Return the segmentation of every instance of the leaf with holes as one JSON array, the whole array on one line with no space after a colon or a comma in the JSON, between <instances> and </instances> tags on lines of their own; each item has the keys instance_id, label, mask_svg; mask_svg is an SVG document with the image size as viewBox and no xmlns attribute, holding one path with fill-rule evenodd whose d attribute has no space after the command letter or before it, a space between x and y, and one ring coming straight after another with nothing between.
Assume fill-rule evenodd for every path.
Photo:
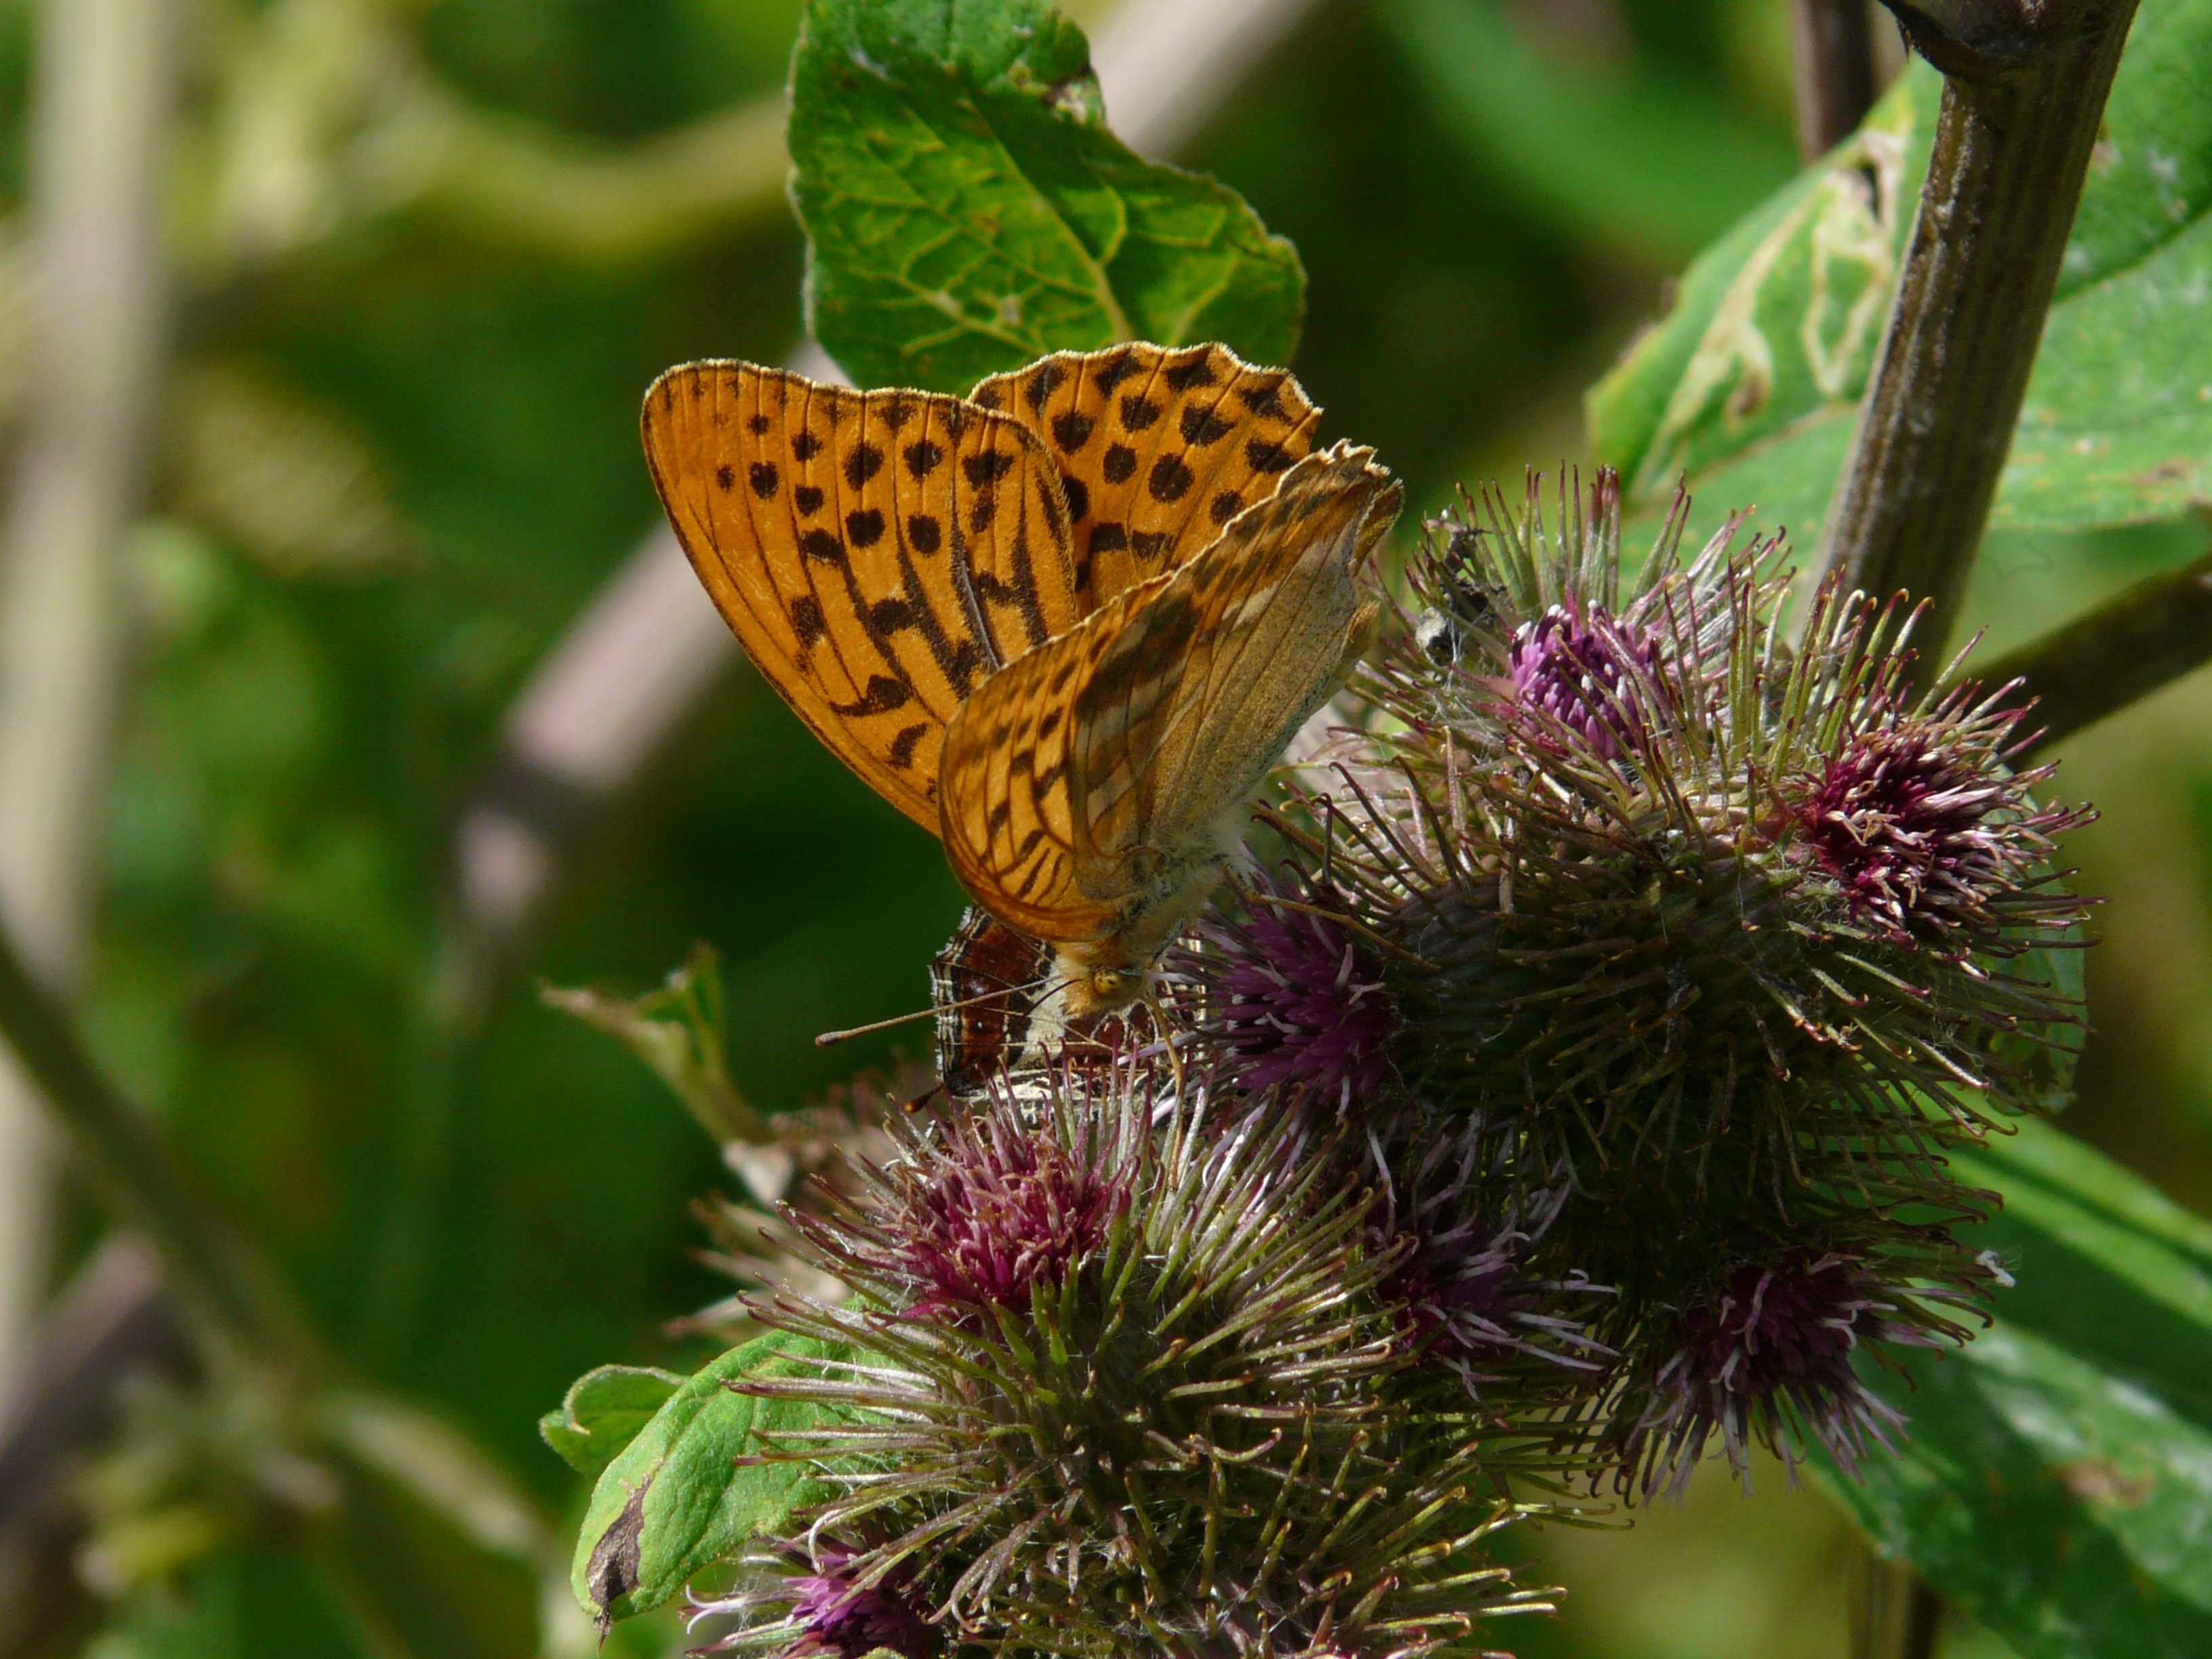
<instances>
[{"instance_id":1,"label":"leaf with holes","mask_svg":"<svg viewBox=\"0 0 2212 1659\"><path fill-rule=\"evenodd\" d=\"M1705 525L1746 502L1809 545L1839 475L1876 350L1932 140L1941 82L1918 64L1850 141L1758 210L1688 269L1674 308L1589 395L1592 447L1622 472L1636 504L1656 509L1686 474ZM1990 527L2068 531L2168 519L2212 501L2212 0L2144 0L2118 73Z\"/></svg>"},{"instance_id":2,"label":"leaf with holes","mask_svg":"<svg viewBox=\"0 0 2212 1659\"><path fill-rule=\"evenodd\" d=\"M856 382L964 392L979 379L1060 349L1097 348L1119 340L1222 341L1256 362L1286 363L1297 346L1304 281L1296 253L1232 191L1210 179L1136 157L1109 131L1084 35L1041 0L811 0L793 64L789 131L795 202L808 235L807 312L815 337Z\"/></svg>"}]
</instances>

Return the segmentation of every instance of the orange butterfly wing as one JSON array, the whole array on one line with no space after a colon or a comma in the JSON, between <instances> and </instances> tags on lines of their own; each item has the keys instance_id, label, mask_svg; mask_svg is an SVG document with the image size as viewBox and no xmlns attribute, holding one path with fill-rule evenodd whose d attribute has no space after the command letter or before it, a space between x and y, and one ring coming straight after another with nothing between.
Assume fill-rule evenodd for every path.
<instances>
[{"instance_id":1,"label":"orange butterfly wing","mask_svg":"<svg viewBox=\"0 0 2212 1659\"><path fill-rule=\"evenodd\" d=\"M1013 927L1054 942L1112 941L1103 958L1117 963L1146 961L1181 924L1195 882L1218 856L1217 824L1249 795L1346 667L1361 610L1352 575L1396 515L1401 492L1367 451L1342 446L1291 468L1272 498L1234 518L1221 535L1187 565L1121 594L1073 629L988 679L951 723L943 758L942 836L955 873L977 901Z\"/></svg>"},{"instance_id":2,"label":"orange butterfly wing","mask_svg":"<svg viewBox=\"0 0 2212 1659\"><path fill-rule=\"evenodd\" d=\"M761 672L832 751L895 806L935 833L941 740L947 723L985 675L1072 625L1078 613L1066 510L1055 466L1036 434L1019 422L950 397L906 391L854 392L744 362L701 362L671 369L647 392L641 424L647 455L672 526L710 597Z\"/></svg>"},{"instance_id":3,"label":"orange butterfly wing","mask_svg":"<svg viewBox=\"0 0 2212 1659\"><path fill-rule=\"evenodd\" d=\"M1085 611L1197 555L1240 510L1273 492L1285 471L1311 451L1319 412L1287 371L1250 366L1218 343L1170 349L1139 342L1089 353L1060 353L979 383L970 398L1020 418L1038 434L1060 471L1071 521L1079 604Z\"/></svg>"}]
</instances>

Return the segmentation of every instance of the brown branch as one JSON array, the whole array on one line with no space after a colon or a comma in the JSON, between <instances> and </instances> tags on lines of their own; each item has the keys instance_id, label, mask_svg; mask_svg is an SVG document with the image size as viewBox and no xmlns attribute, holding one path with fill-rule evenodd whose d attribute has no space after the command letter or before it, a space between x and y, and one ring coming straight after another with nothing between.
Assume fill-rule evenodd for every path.
<instances>
[{"instance_id":1,"label":"brown branch","mask_svg":"<svg viewBox=\"0 0 2212 1659\"><path fill-rule=\"evenodd\" d=\"M2096 134L2136 0L1890 0L1912 45L1948 76L1927 180L1853 451L1824 530L1820 567L1871 595L1905 592L1929 602L1923 664L1940 664L2011 442Z\"/></svg>"},{"instance_id":2,"label":"brown branch","mask_svg":"<svg viewBox=\"0 0 2212 1659\"><path fill-rule=\"evenodd\" d=\"M2063 739L2212 660L2212 550L2179 568L2148 578L2063 626L1976 670L1976 678L1990 685L2021 679L2036 702L2036 750Z\"/></svg>"},{"instance_id":3,"label":"brown branch","mask_svg":"<svg viewBox=\"0 0 2212 1659\"><path fill-rule=\"evenodd\" d=\"M1820 158L1856 130L1875 101L1877 90L1876 66L1867 0L1791 0L1797 139L1801 157L1808 163Z\"/></svg>"}]
</instances>

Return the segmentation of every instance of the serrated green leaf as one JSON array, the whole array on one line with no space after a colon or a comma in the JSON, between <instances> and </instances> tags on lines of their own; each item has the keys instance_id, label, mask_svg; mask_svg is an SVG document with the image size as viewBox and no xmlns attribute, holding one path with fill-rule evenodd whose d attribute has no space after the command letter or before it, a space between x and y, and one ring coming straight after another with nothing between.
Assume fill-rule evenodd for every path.
<instances>
[{"instance_id":1,"label":"serrated green leaf","mask_svg":"<svg viewBox=\"0 0 2212 1659\"><path fill-rule=\"evenodd\" d=\"M1975 1240L1996 1252L2018 1283L1999 1298L1999 1323L1959 1353L1911 1364L1911 1382L1869 1370L1873 1385L1911 1419L1900 1457L1873 1461L1863 1485L1831 1477L1829 1485L1884 1548L1910 1559L1943 1595L1960 1602L2030 1659L2159 1658L2212 1652L2212 1225L2181 1209L2125 1170L2050 1126L2026 1123L2017 1136L1958 1159L1965 1179L2001 1191L2006 1206Z\"/></svg>"},{"instance_id":2,"label":"serrated green leaf","mask_svg":"<svg viewBox=\"0 0 2212 1659\"><path fill-rule=\"evenodd\" d=\"M586 1611L603 1623L650 1610L676 1597L696 1574L738 1553L753 1536L777 1530L795 1510L827 1496L830 1489L811 1465L796 1461L737 1466L735 1459L759 1455L774 1437L811 1429L820 1419L813 1407L738 1394L727 1385L738 1380L811 1373L816 1361L842 1358L847 1351L811 1339L772 1333L726 1352L681 1384L601 1474L586 1510L572 1567L572 1589Z\"/></svg>"},{"instance_id":3,"label":"serrated green leaf","mask_svg":"<svg viewBox=\"0 0 2212 1659\"><path fill-rule=\"evenodd\" d=\"M979 379L1057 349L1098 348L1118 340L1221 340L1255 362L1287 362L1297 347L1304 276L1291 245L1269 234L1242 198L1212 179L1138 158L1109 131L1083 34L1042 0L811 0L793 60L789 130L794 199L809 238L806 303L813 335L856 382L964 392Z\"/></svg>"},{"instance_id":4,"label":"serrated green leaf","mask_svg":"<svg viewBox=\"0 0 2212 1659\"><path fill-rule=\"evenodd\" d=\"M1592 447L1621 471L1638 505L1655 507L1686 473L1705 524L1746 503L1809 545L1838 480L1875 351L1927 159L1941 91L1935 71L1917 64L1852 140L1758 210L1689 268L1674 307L1589 394ZM2121 66L1990 527L2069 530L2168 519L2212 499L2212 0L2144 0Z\"/></svg>"},{"instance_id":5,"label":"serrated green leaf","mask_svg":"<svg viewBox=\"0 0 2212 1659\"><path fill-rule=\"evenodd\" d=\"M570 1385L560 1408L544 1414L539 1420L540 1435L550 1447L579 1473L596 1477L630 1443L684 1381L679 1375L655 1369L609 1364L594 1369Z\"/></svg>"}]
</instances>

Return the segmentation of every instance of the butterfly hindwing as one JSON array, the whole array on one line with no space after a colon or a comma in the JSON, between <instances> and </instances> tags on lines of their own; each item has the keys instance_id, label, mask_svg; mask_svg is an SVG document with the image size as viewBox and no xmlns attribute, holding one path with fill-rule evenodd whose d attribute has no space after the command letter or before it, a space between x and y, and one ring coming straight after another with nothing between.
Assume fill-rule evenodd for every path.
<instances>
[{"instance_id":1,"label":"butterfly hindwing","mask_svg":"<svg viewBox=\"0 0 2212 1659\"><path fill-rule=\"evenodd\" d=\"M1361 606L1353 574L1398 513L1400 487L1371 461L1372 451L1341 446L1293 467L1273 495L1235 519L1220 537L1121 628L1074 702L1074 818L1079 867L1110 870L1176 848L1208 847L1219 818L1252 794L1295 734L1340 679ZM1149 665L1173 662L1172 674Z\"/></svg>"},{"instance_id":2,"label":"butterfly hindwing","mask_svg":"<svg viewBox=\"0 0 2212 1659\"><path fill-rule=\"evenodd\" d=\"M1012 415L1035 430L1060 471L1071 521L1078 587L1086 611L1194 556L1242 508L1267 496L1290 467L1310 452L1319 413L1287 371L1249 366L1218 343L1173 348L1133 343L1088 353L1060 353L978 384L972 400Z\"/></svg>"},{"instance_id":3,"label":"butterfly hindwing","mask_svg":"<svg viewBox=\"0 0 2212 1659\"><path fill-rule=\"evenodd\" d=\"M1341 447L1290 468L1273 496L1238 515L1202 553L1179 569L1120 594L1070 631L989 678L952 722L943 762L942 835L956 873L977 900L1022 930L1054 941L1094 941L1119 932L1139 959L1164 942L1150 934L1182 920L1168 915L1215 855L1218 822L1251 793L1341 672L1360 608L1352 574L1395 514L1399 489L1364 450Z\"/></svg>"},{"instance_id":4,"label":"butterfly hindwing","mask_svg":"<svg viewBox=\"0 0 2212 1659\"><path fill-rule=\"evenodd\" d=\"M957 398L908 391L857 392L821 385L796 374L738 362L703 362L672 369L647 392L642 420L646 452L673 528L711 597L757 667L827 745L890 803L933 831L945 726L986 675L1073 624L1078 614L1066 510L1055 466L1036 434L1019 422Z\"/></svg>"}]
</instances>

